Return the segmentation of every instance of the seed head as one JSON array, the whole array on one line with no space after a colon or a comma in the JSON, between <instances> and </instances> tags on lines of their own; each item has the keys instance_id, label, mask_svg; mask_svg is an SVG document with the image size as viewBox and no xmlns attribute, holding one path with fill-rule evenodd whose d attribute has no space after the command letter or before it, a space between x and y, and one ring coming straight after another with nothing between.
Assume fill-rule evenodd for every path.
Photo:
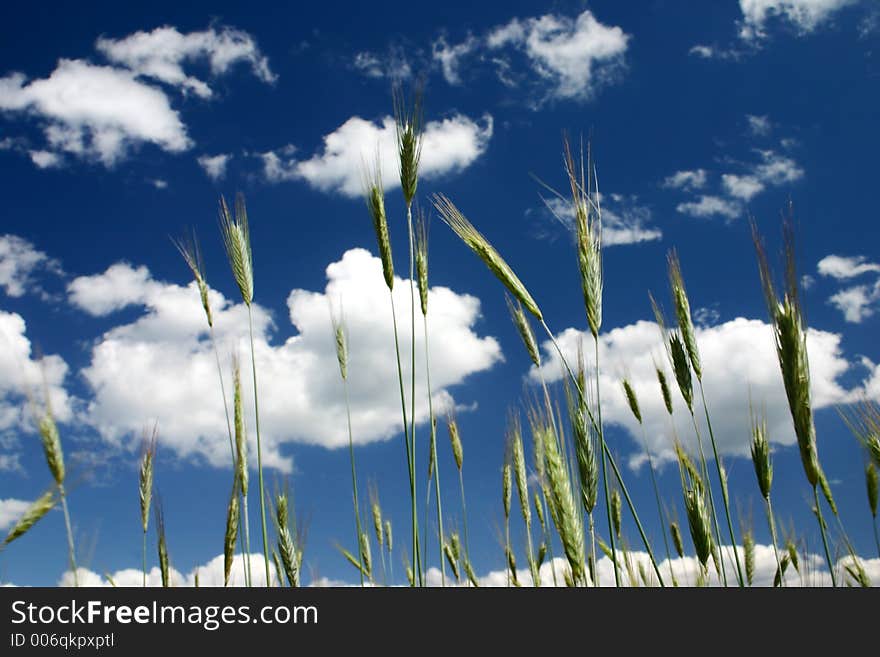
<instances>
[{"instance_id":1,"label":"seed head","mask_svg":"<svg viewBox=\"0 0 880 657\"><path fill-rule=\"evenodd\" d=\"M245 304L250 306L253 300L254 288L252 252L247 214L243 195L239 193L236 197L234 219L223 197L220 200L220 226L228 259L235 279Z\"/></svg>"}]
</instances>

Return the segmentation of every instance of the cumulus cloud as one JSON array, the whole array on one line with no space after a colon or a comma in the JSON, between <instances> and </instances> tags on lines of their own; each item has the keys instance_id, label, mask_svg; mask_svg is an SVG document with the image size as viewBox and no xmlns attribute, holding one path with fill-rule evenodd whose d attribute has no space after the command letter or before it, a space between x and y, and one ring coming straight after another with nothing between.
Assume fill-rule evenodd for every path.
<instances>
[{"instance_id":1,"label":"cumulus cloud","mask_svg":"<svg viewBox=\"0 0 880 657\"><path fill-rule=\"evenodd\" d=\"M49 78L28 81L22 73L14 73L0 79L0 112L34 115L43 123L46 140L51 151L68 153L80 157L96 159L108 167L120 160L132 146L149 142L169 152L180 152L190 148L191 141L178 113L172 109L165 93L136 79L136 74L128 70L92 64L84 60L61 59Z\"/></svg>"},{"instance_id":2,"label":"cumulus cloud","mask_svg":"<svg viewBox=\"0 0 880 657\"><path fill-rule=\"evenodd\" d=\"M689 190L701 189L705 186L707 179L707 173L705 169L697 169L693 170L680 170L663 180L662 186L667 188Z\"/></svg>"},{"instance_id":3,"label":"cumulus cloud","mask_svg":"<svg viewBox=\"0 0 880 657\"><path fill-rule=\"evenodd\" d=\"M711 195L702 195L695 201L691 201L679 203L676 208L679 213L701 218L715 216L719 215L731 219L736 218L741 214L742 210L739 204L717 196Z\"/></svg>"},{"instance_id":4,"label":"cumulus cloud","mask_svg":"<svg viewBox=\"0 0 880 657\"><path fill-rule=\"evenodd\" d=\"M38 403L42 402L46 392L55 417L61 422L69 421L73 415L72 400L63 386L69 368L62 358L56 355L48 355L38 359L34 357L32 345L26 334L26 323L20 315L0 310L0 434L14 430L33 430L33 410L27 398L30 394ZM0 453L0 470L17 468L17 456L13 453ZM1 448L5 441L0 441Z\"/></svg>"},{"instance_id":5,"label":"cumulus cloud","mask_svg":"<svg viewBox=\"0 0 880 657\"><path fill-rule=\"evenodd\" d=\"M323 149L307 159L297 159L294 148L290 147L277 151L270 151L262 154L264 176L268 181L303 180L316 189L327 192L337 192L350 197L359 197L363 192L363 165L373 163L378 155L383 175L382 179L386 189L398 188L396 130L394 118L386 115L379 123L353 116L334 131L323 138ZM424 128L420 175L428 179L462 171L468 167L484 153L493 134L493 118L487 113L478 122L459 113L441 120L427 122Z\"/></svg>"},{"instance_id":6,"label":"cumulus cloud","mask_svg":"<svg viewBox=\"0 0 880 657\"><path fill-rule=\"evenodd\" d=\"M873 283L860 284L841 289L829 298L829 303L842 312L846 321L852 323L860 323L865 319L875 314L877 302L880 301L880 276L876 276ZM848 257L831 254L821 259L817 266L818 273L825 277L829 277L837 281L844 281L870 274L880 274L880 264L869 262L865 256L852 256Z\"/></svg>"},{"instance_id":7,"label":"cumulus cloud","mask_svg":"<svg viewBox=\"0 0 880 657\"><path fill-rule=\"evenodd\" d=\"M41 295L45 294L37 279L37 275L46 273L59 276L62 272L60 263L35 247L30 241L15 235L0 235L0 287L9 297L20 297L29 292L35 292Z\"/></svg>"},{"instance_id":8,"label":"cumulus cloud","mask_svg":"<svg viewBox=\"0 0 880 657\"><path fill-rule=\"evenodd\" d=\"M92 393L85 415L108 443L133 448L144 424L157 420L163 447L183 457L195 457L217 466L228 464L230 458L224 413L215 363L196 287L156 282L146 269L118 263L102 274L76 279L70 285L70 302L91 314L108 316L127 306L143 307L142 315L105 333L93 346L90 364L81 372ZM382 277L380 261L362 249L351 249L326 269L328 283L323 293L294 289L287 300L294 334L276 340L275 326L266 309L254 305L256 355L260 394L260 415L264 464L289 471L290 459L282 453L285 444L295 442L335 448L347 445L344 405L330 323L330 303L343 313L349 336L349 381L355 442L362 445L392 437L399 429L399 399L388 293ZM489 369L503 357L496 339L475 334L474 326L480 315L480 300L437 285L430 291L431 373L437 405L451 404L450 389L471 374ZM220 354L228 382L231 353L240 354L243 372L250 371L246 308L214 291L210 292ZM409 314L409 294L401 279L395 287L395 302L401 317ZM416 418L419 423L427 419L427 399L423 389L417 393ZM248 405L252 398L250 377L242 377ZM403 330L400 349L408 353L410 341ZM416 353L424 353L419 331ZM421 355L416 368L425 368ZM255 441L253 426L248 435Z\"/></svg>"},{"instance_id":9,"label":"cumulus cloud","mask_svg":"<svg viewBox=\"0 0 880 657\"><path fill-rule=\"evenodd\" d=\"M750 402L766 409L769 440L780 446L794 445L795 438L777 361L771 325L762 321L739 318L715 325L696 328L703 363L704 383L720 454L746 456L749 452L749 416ZM629 410L620 381L626 375L638 397L645 423L648 447L660 461L674 459L671 427L661 396L655 370L655 362L666 369L670 385L674 385L660 338L660 330L654 322L641 321L611 330L600 336L601 376L603 419L626 429L633 439L636 451L631 455L630 464L636 467L643 462L642 431ZM810 328L807 339L814 409L822 409L847 401L851 393L840 385L839 378L851 368L842 351L840 335ZM578 343L593 340L589 333L570 328L556 337L568 362L576 362ZM695 448L689 415L679 394L673 389L676 425L686 447ZM555 381L562 377L561 360L548 341L542 373L548 380ZM539 373L533 369L530 376L537 381Z\"/></svg>"},{"instance_id":10,"label":"cumulus cloud","mask_svg":"<svg viewBox=\"0 0 880 657\"><path fill-rule=\"evenodd\" d=\"M636 244L642 242L660 240L663 232L658 228L651 226L652 213L649 207L640 204L637 197L611 194L602 199L602 244L606 247L618 245ZM570 231L574 234L574 210L571 203L555 197L545 200L545 205L550 214L558 220Z\"/></svg>"},{"instance_id":11,"label":"cumulus cloud","mask_svg":"<svg viewBox=\"0 0 880 657\"><path fill-rule=\"evenodd\" d=\"M277 79L269 66L268 59L261 53L253 37L246 32L229 27L186 33L182 33L172 26L162 26L150 32L140 31L119 39L102 37L97 40L96 47L110 62L127 67L141 77L147 77L174 86L208 99L214 94L208 84L184 71L183 64L206 59L214 76L225 74L233 65L242 62L249 64L254 75L264 82L271 83Z\"/></svg>"},{"instance_id":12,"label":"cumulus cloud","mask_svg":"<svg viewBox=\"0 0 880 657\"><path fill-rule=\"evenodd\" d=\"M546 14L535 18L515 19L490 31L486 39L487 47L493 50L512 49L525 54L533 71L551 87L550 96L558 99L589 100L599 88L613 76L622 64L630 37L619 26L608 26L598 21L590 11L586 10L573 19L562 15Z\"/></svg>"},{"instance_id":13,"label":"cumulus cloud","mask_svg":"<svg viewBox=\"0 0 880 657\"><path fill-rule=\"evenodd\" d=\"M0 531L6 531L21 517L32 503L28 501L10 498L8 499L0 499Z\"/></svg>"},{"instance_id":14,"label":"cumulus cloud","mask_svg":"<svg viewBox=\"0 0 880 657\"><path fill-rule=\"evenodd\" d=\"M217 181L225 177L227 166L232 157L232 154L218 154L213 156L205 155L197 157L198 163L210 179Z\"/></svg>"},{"instance_id":15,"label":"cumulus cloud","mask_svg":"<svg viewBox=\"0 0 880 657\"><path fill-rule=\"evenodd\" d=\"M801 34L809 33L830 20L834 14L846 6L855 4L858 0L740 0L739 5L743 17L741 22L739 36L744 40L753 42L767 37L767 27L770 22L776 20L782 21L792 26Z\"/></svg>"}]
</instances>

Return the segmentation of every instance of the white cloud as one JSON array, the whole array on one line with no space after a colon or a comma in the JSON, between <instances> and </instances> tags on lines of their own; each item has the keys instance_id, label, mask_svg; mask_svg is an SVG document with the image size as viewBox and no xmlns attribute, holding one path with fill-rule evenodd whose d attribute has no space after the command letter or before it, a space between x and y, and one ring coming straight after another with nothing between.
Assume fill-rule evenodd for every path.
<instances>
[{"instance_id":1,"label":"white cloud","mask_svg":"<svg viewBox=\"0 0 880 657\"><path fill-rule=\"evenodd\" d=\"M679 213L685 214L696 217L708 217L719 215L732 219L737 217L741 214L742 210L738 203L717 196L709 195L702 195L695 201L679 203L676 208Z\"/></svg>"},{"instance_id":2,"label":"white cloud","mask_svg":"<svg viewBox=\"0 0 880 657\"><path fill-rule=\"evenodd\" d=\"M676 189L693 190L700 189L705 186L707 179L707 173L705 169L697 169L693 170L681 170L666 178L662 184L664 187Z\"/></svg>"},{"instance_id":3,"label":"white cloud","mask_svg":"<svg viewBox=\"0 0 880 657\"><path fill-rule=\"evenodd\" d=\"M168 182L163 179L148 179L147 182L157 189L166 189L168 186Z\"/></svg>"},{"instance_id":4,"label":"white cloud","mask_svg":"<svg viewBox=\"0 0 880 657\"><path fill-rule=\"evenodd\" d=\"M649 207L639 204L638 198L614 194L602 199L602 244L606 247L658 240L662 238L662 232L659 228L651 227L652 213ZM545 201L548 211L570 231L574 231L574 211L571 203L555 197Z\"/></svg>"},{"instance_id":5,"label":"white cloud","mask_svg":"<svg viewBox=\"0 0 880 657\"><path fill-rule=\"evenodd\" d=\"M357 117L350 118L333 132L323 137L323 149L308 159L298 159L292 156L290 147L285 151L272 151L262 154L265 178L271 182L290 180L304 180L317 189L328 192L338 192L351 198L363 194L363 166L373 163L378 152L386 190L399 187L395 123L393 117L385 116L379 124ZM485 152L493 132L493 118L487 113L479 122L459 113L441 120L427 122L424 128L420 175L428 179L464 170Z\"/></svg>"},{"instance_id":6,"label":"white cloud","mask_svg":"<svg viewBox=\"0 0 880 657\"><path fill-rule=\"evenodd\" d=\"M853 323L859 323L876 313L876 304L880 299L880 276L872 284L862 284L842 289L829 298L829 303L842 312L846 321ZM847 280L869 274L875 274L880 273L880 264L870 262L863 256L852 256L848 257L831 254L821 259L818 264L817 268L820 275L840 281Z\"/></svg>"},{"instance_id":7,"label":"white cloud","mask_svg":"<svg viewBox=\"0 0 880 657\"><path fill-rule=\"evenodd\" d=\"M54 415L59 422L66 422L73 417L72 402L63 385L69 368L62 358L56 355L48 355L38 359L34 358L31 342L27 337L25 321L20 315L0 310L0 432L25 429L32 430L34 409L28 400L28 394L38 403L42 403L46 392ZM15 454L6 453L5 466L0 469L16 469L17 459Z\"/></svg>"},{"instance_id":8,"label":"white cloud","mask_svg":"<svg viewBox=\"0 0 880 657\"><path fill-rule=\"evenodd\" d=\"M795 438L777 361L772 328L763 321L738 318L717 325L697 328L697 337L703 362L704 382L718 448L721 454L746 456L749 449L749 416L750 402L766 409L769 439L777 445L794 445ZM624 375L628 377L639 399L649 448L661 460L674 459L671 429L656 377L655 362L665 367L671 388L676 386L670 373L657 325L652 322L640 322L611 330L600 336L600 360L603 365L601 382L603 419L627 429L637 451L630 456L632 466L643 463L642 431L630 412L620 382ZM845 402L851 394L837 381L851 366L842 353L840 335L810 328L807 340L810 363L813 406L817 410ZM676 426L686 447L695 449L694 436L685 406L676 387L673 391ZM589 334L570 328L557 335L560 345L570 363L576 362L577 345L582 339L586 345L593 339ZM544 344L546 354L544 372L548 380L559 380L562 374L559 357L549 342ZM703 439L708 446L708 432L702 426ZM530 377L537 379L537 372L533 370Z\"/></svg>"},{"instance_id":9,"label":"white cloud","mask_svg":"<svg viewBox=\"0 0 880 657\"><path fill-rule=\"evenodd\" d=\"M443 75L447 83L451 85L457 85L461 84L459 69L461 59L474 51L478 46L478 40L470 34L465 41L451 46L442 35L432 43L432 58L440 64Z\"/></svg>"},{"instance_id":10,"label":"white cloud","mask_svg":"<svg viewBox=\"0 0 880 657\"><path fill-rule=\"evenodd\" d=\"M105 315L130 305L144 306L146 312L130 323L117 326L103 335L93 347L90 364L81 372L93 393L85 415L109 443L134 448L143 425L158 420L161 445L183 457L199 457L216 466L229 463L228 437L213 352L206 338L206 327L196 288L157 282L146 269L119 264L99 275L77 279L71 285L71 302L91 313ZM294 442L337 448L347 444L343 399L329 317L329 303L343 308L350 344L349 372L354 440L359 445L390 438L398 432L400 405L387 289L382 278L380 261L362 249L351 249L327 268L328 285L322 293L294 289L287 300L295 333L281 341L269 339L274 327L267 311L255 305L255 332L264 464L284 470L290 469L290 460L281 452L284 444ZM478 336L472 329L480 314L479 299L436 286L430 292L431 376L437 403L451 403L448 388L460 383L470 374L486 370L503 357L495 338ZM240 353L243 373L250 372L246 309L212 290L211 297L219 348L228 384L230 353ZM395 286L395 300L400 318L409 314L409 292L402 279ZM417 394L416 417L422 423L427 416L427 401L423 387ZM246 400L252 399L250 376L242 377ZM409 353L408 331L401 330L401 351ZM422 354L421 332L417 332L417 353ZM421 355L416 368L425 371Z\"/></svg>"},{"instance_id":11,"label":"white cloud","mask_svg":"<svg viewBox=\"0 0 880 657\"><path fill-rule=\"evenodd\" d=\"M34 276L38 273L47 273L58 275L62 273L60 264L45 253L36 249L32 243L16 235L0 235L0 287L9 297L20 297L29 292L44 294Z\"/></svg>"},{"instance_id":12,"label":"white cloud","mask_svg":"<svg viewBox=\"0 0 880 657\"><path fill-rule=\"evenodd\" d=\"M44 124L44 131L51 152L64 152L88 159L96 159L108 167L122 159L131 147L148 142L170 152L182 152L192 145L186 128L162 91L137 80L135 74L123 69L95 65L83 60L61 59L49 78L26 81L25 75L14 73L0 79L0 111L11 113L27 113L40 119Z\"/></svg>"},{"instance_id":13,"label":"white cloud","mask_svg":"<svg viewBox=\"0 0 880 657\"><path fill-rule=\"evenodd\" d=\"M574 19L565 16L550 14L524 20L514 19L505 25L499 26L491 30L487 38L487 45L490 49L513 48L524 52L534 72L552 85L550 96L559 99L589 100L596 91L622 64L630 37L619 26L608 26L598 21L588 9Z\"/></svg>"},{"instance_id":14,"label":"white cloud","mask_svg":"<svg viewBox=\"0 0 880 657\"><path fill-rule=\"evenodd\" d=\"M254 75L264 82L271 83L277 79L270 69L267 58L261 53L252 36L242 30L226 27L182 34L173 26L163 26L148 32L140 31L120 39L100 38L96 41L96 49L107 57L110 62L128 67L139 76L148 77L193 93L203 98L210 98L213 94L211 88L202 80L186 74L183 68L184 63L202 60L208 60L213 76L225 74L235 63L244 62L249 64Z\"/></svg>"},{"instance_id":15,"label":"white cloud","mask_svg":"<svg viewBox=\"0 0 880 657\"><path fill-rule=\"evenodd\" d=\"M220 554L201 565L196 566L185 575L173 567L173 544L169 546L172 566L169 570L170 585L177 587L194 587L197 575L200 587L224 587L224 555ZM112 583L104 575L80 566L77 570L77 578L79 586L88 587L143 587L143 572L141 568L128 568L109 573ZM253 586L266 587L265 564L262 553L251 553L250 558ZM234 557L231 569L229 586L234 587L244 586L243 568L246 561L245 556L237 553ZM162 587L161 572L158 567L153 567L147 571L147 587ZM70 587L74 586L74 579L71 571L65 571L57 586ZM277 586L278 576L273 563L269 562L269 571L273 586Z\"/></svg>"},{"instance_id":16,"label":"white cloud","mask_svg":"<svg viewBox=\"0 0 880 657\"><path fill-rule=\"evenodd\" d=\"M767 36L767 24L774 19L782 20L792 25L802 34L811 32L827 21L837 12L848 5L854 4L859 0L740 0L739 4L743 17L740 27L740 37L746 41L760 40Z\"/></svg>"},{"instance_id":17,"label":"white cloud","mask_svg":"<svg viewBox=\"0 0 880 657\"><path fill-rule=\"evenodd\" d=\"M717 48L703 44L699 44L690 48L689 54L697 56L706 59L710 59L716 56L717 52Z\"/></svg>"},{"instance_id":18,"label":"white cloud","mask_svg":"<svg viewBox=\"0 0 880 657\"><path fill-rule=\"evenodd\" d=\"M772 125L768 116L764 115L746 115L749 131L754 136L764 136L769 135L772 129Z\"/></svg>"},{"instance_id":19,"label":"white cloud","mask_svg":"<svg viewBox=\"0 0 880 657\"><path fill-rule=\"evenodd\" d=\"M844 314L845 321L852 323L860 323L875 313L875 308L872 307L880 297L880 285L871 286L865 285L860 285L844 289L836 293L829 298L829 302Z\"/></svg>"},{"instance_id":20,"label":"white cloud","mask_svg":"<svg viewBox=\"0 0 880 657\"><path fill-rule=\"evenodd\" d=\"M232 156L231 154L218 154L213 156L205 155L198 157L197 161L209 178L216 181L224 178L226 173L227 166Z\"/></svg>"},{"instance_id":21,"label":"white cloud","mask_svg":"<svg viewBox=\"0 0 880 657\"><path fill-rule=\"evenodd\" d=\"M381 56L369 51L363 51L356 54L353 61L353 67L367 77L377 79L388 78L396 81L408 79L412 74L412 69L402 50L393 47L387 55Z\"/></svg>"},{"instance_id":22,"label":"white cloud","mask_svg":"<svg viewBox=\"0 0 880 657\"><path fill-rule=\"evenodd\" d=\"M866 257L862 256L856 256L848 257L831 254L821 259L817 266L820 275L832 277L836 279L848 279L860 276L867 273L880 273L880 264L867 261Z\"/></svg>"},{"instance_id":23,"label":"white cloud","mask_svg":"<svg viewBox=\"0 0 880 657\"><path fill-rule=\"evenodd\" d=\"M60 166L62 163L62 158L56 153L44 150L31 150L28 153L33 163L40 169L53 168Z\"/></svg>"},{"instance_id":24,"label":"white cloud","mask_svg":"<svg viewBox=\"0 0 880 657\"><path fill-rule=\"evenodd\" d=\"M785 583L786 587L815 586L829 587L831 583L824 557L815 553L800 553L801 574L792 567L786 568ZM663 559L657 564L666 586L671 586L669 571L671 567L679 586L695 587L700 567L697 558L686 556L669 560ZM776 556L772 545L756 544L754 552L755 565L753 587L769 587L773 585L777 567ZM648 553L631 549L625 553L637 582L633 585L625 568L621 568L621 585L626 587L633 586L643 586L639 574L639 563L647 575L651 586L659 586ZM563 574L569 569L566 559L559 557L544 563L540 569L541 586L553 587L553 572L555 568L557 585L565 587ZM477 578L481 587L504 587L508 585L508 570L495 570ZM615 583L612 561L603 555L598 561L599 584L603 587L614 587ZM880 558L860 558L861 564L875 587L880 585ZM724 546L725 558L725 572L729 581L736 582L736 575L731 546ZM851 563L851 557L844 557L834 564L839 583L849 579L844 573L844 564ZM432 568L426 572L426 581L431 586L439 586L441 582L440 569ZM529 569L517 569L517 578L523 586L533 586ZM720 586L720 579L710 559L709 574L709 586ZM740 561L744 560L743 548L738 546Z\"/></svg>"},{"instance_id":25,"label":"white cloud","mask_svg":"<svg viewBox=\"0 0 880 657\"><path fill-rule=\"evenodd\" d=\"M21 517L31 504L30 501L21 500L9 498L10 499L0 499L0 531L4 531L8 529Z\"/></svg>"},{"instance_id":26,"label":"white cloud","mask_svg":"<svg viewBox=\"0 0 880 657\"><path fill-rule=\"evenodd\" d=\"M731 196L744 201L749 201L756 195L765 189L764 183L754 175L722 174L722 184L725 191Z\"/></svg>"}]
</instances>

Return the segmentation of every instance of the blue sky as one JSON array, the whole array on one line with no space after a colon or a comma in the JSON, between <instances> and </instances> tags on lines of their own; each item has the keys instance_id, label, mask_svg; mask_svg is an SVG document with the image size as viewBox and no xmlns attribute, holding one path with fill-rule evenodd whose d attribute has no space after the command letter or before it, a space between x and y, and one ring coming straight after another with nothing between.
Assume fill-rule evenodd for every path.
<instances>
[{"instance_id":1,"label":"blue sky","mask_svg":"<svg viewBox=\"0 0 880 657\"><path fill-rule=\"evenodd\" d=\"M0 529L50 482L21 388L41 386L40 354L70 464L72 513L82 564L98 574L139 567L141 546L135 470L142 427L159 423L157 481L165 506L172 564L184 575L219 555L231 472L221 398L196 290L169 238L195 227L202 244L224 366L234 350L247 362L245 314L225 260L216 217L219 195L246 194L253 238L258 365L270 489L286 477L307 530L307 577L353 582L355 574L335 550L336 541L351 548L350 487L342 390L335 367L328 305L341 305L350 330L356 450L361 484L374 481L400 546L406 543L408 506L388 308L369 217L360 196L362 164L381 154L398 276L407 268L403 203L392 160L391 83L425 79L426 134L418 201L428 209L430 192L445 192L505 256L538 300L550 326L572 350L586 327L571 234L544 206L536 177L562 189L561 134L593 135L605 213L603 376L608 433L640 508L654 508L638 430L626 411L618 380L631 377L645 409L648 444L663 461L672 444L652 369L664 357L648 300L649 289L670 307L665 280L666 252L676 247L699 323L709 401L740 513L751 517L760 543L768 540L748 452L748 396L765 405L776 457L776 504L783 527L796 526L815 552L818 545L766 319L747 217L753 214L775 259L780 247L780 212L790 199L794 203L810 345L819 449L853 544L864 555L874 550L863 482L863 455L834 410L862 396L880 397L875 336L880 285L875 202L880 26L877 8L865 0L767 0L698 3L658 2L385 4L371 13L339 1L310 7L161 3L121 9L114 2L48 9L17 6L0 29L0 141L5 207L0 242L0 331L9 345L0 361ZM464 443L472 559L479 574L502 570L500 480L507 412L535 390L535 377L508 318L502 287L435 216L430 235L432 375L440 404L455 404ZM61 513L53 513L0 556L0 582L55 585L66 569ZM448 523L461 525L452 453L441 429L440 458ZM667 461L660 473L667 503L679 506L676 468ZM660 523L645 511L649 532L659 544ZM420 382L419 419L428 412ZM522 529L514 524L515 547L522 549ZM403 283L397 282L400 304L409 302ZM560 379L547 351L549 379Z\"/></svg>"}]
</instances>

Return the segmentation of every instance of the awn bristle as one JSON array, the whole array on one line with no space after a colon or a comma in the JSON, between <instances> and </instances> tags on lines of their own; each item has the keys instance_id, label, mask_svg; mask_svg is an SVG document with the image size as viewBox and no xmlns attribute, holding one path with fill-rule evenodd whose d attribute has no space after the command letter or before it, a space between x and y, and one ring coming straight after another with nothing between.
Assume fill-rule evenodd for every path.
<instances>
[{"instance_id":1,"label":"awn bristle","mask_svg":"<svg viewBox=\"0 0 880 657\"><path fill-rule=\"evenodd\" d=\"M220 204L220 225L228 260L245 304L250 306L253 300L254 290L253 263L248 221L244 197L240 192L236 197L234 219L224 199L221 195Z\"/></svg>"},{"instance_id":2,"label":"awn bristle","mask_svg":"<svg viewBox=\"0 0 880 657\"><path fill-rule=\"evenodd\" d=\"M418 209L416 215L415 246L415 259L416 277L420 300L421 309L423 316L427 316L428 308L428 229L426 216L422 210Z\"/></svg>"},{"instance_id":3,"label":"awn bristle","mask_svg":"<svg viewBox=\"0 0 880 657\"><path fill-rule=\"evenodd\" d=\"M691 365L698 380L702 378L701 362L696 340L695 331L691 315L689 302L681 271L680 263L676 251L672 250L668 256L668 271L670 285L672 292L678 325Z\"/></svg>"},{"instance_id":4,"label":"awn bristle","mask_svg":"<svg viewBox=\"0 0 880 657\"><path fill-rule=\"evenodd\" d=\"M458 470L461 471L463 462L463 449L457 424L455 417L451 413L447 419L447 425L451 443L454 459Z\"/></svg>"},{"instance_id":5,"label":"awn bristle","mask_svg":"<svg viewBox=\"0 0 880 657\"><path fill-rule=\"evenodd\" d=\"M455 206L447 197L441 194L434 194L433 203L444 221L459 237L484 263L496 276L514 297L518 300L539 320L543 320L543 316L538 306L524 285L501 256L488 241Z\"/></svg>"},{"instance_id":6,"label":"awn bristle","mask_svg":"<svg viewBox=\"0 0 880 657\"><path fill-rule=\"evenodd\" d=\"M384 200L384 189L382 183L380 163L377 156L377 161L372 171L364 176L367 177L365 196L366 203L372 219L382 265L384 279L389 290L393 290L394 278L394 267L387 219Z\"/></svg>"},{"instance_id":7,"label":"awn bristle","mask_svg":"<svg viewBox=\"0 0 880 657\"><path fill-rule=\"evenodd\" d=\"M48 467L57 485L61 486L65 478L65 469L63 456L58 429L50 410L42 417L39 422L39 432L44 452Z\"/></svg>"},{"instance_id":8,"label":"awn bristle","mask_svg":"<svg viewBox=\"0 0 880 657\"><path fill-rule=\"evenodd\" d=\"M664 404L668 414L671 416L673 413L672 400L666 376L663 370L656 366L656 369L657 378L659 383Z\"/></svg>"},{"instance_id":9,"label":"awn bristle","mask_svg":"<svg viewBox=\"0 0 880 657\"><path fill-rule=\"evenodd\" d=\"M418 182L418 172L422 146L423 128L423 95L421 87L416 88L409 103L404 100L402 90L396 86L393 95L397 145L399 160L399 170L401 186L406 205L410 206L416 194Z\"/></svg>"},{"instance_id":10,"label":"awn bristle","mask_svg":"<svg viewBox=\"0 0 880 657\"><path fill-rule=\"evenodd\" d=\"M58 501L56 497L56 490L53 486L31 504L13 526L4 540L3 547L20 537L33 527L36 523L52 509Z\"/></svg>"},{"instance_id":11,"label":"awn bristle","mask_svg":"<svg viewBox=\"0 0 880 657\"><path fill-rule=\"evenodd\" d=\"M872 516L876 518L878 507L878 472L876 467L873 462L868 462L865 469L866 487L869 504Z\"/></svg>"},{"instance_id":12,"label":"awn bristle","mask_svg":"<svg viewBox=\"0 0 880 657\"><path fill-rule=\"evenodd\" d=\"M755 539L750 529L743 532L743 546L745 566L745 572L748 585L752 586L754 581L755 567Z\"/></svg>"},{"instance_id":13,"label":"awn bristle","mask_svg":"<svg viewBox=\"0 0 880 657\"><path fill-rule=\"evenodd\" d=\"M145 437L142 449L142 453L139 471L139 496L143 532L147 532L148 526L153 486L154 459L155 459L157 444L157 428L154 426L151 437L148 439Z\"/></svg>"},{"instance_id":14,"label":"awn bristle","mask_svg":"<svg viewBox=\"0 0 880 657\"><path fill-rule=\"evenodd\" d=\"M234 425L237 475L242 494L247 497L248 492L249 476L247 452L247 438L244 419L240 369L238 359L234 357L233 362L234 419Z\"/></svg>"},{"instance_id":15,"label":"awn bristle","mask_svg":"<svg viewBox=\"0 0 880 657\"><path fill-rule=\"evenodd\" d=\"M227 509L226 527L224 537L224 586L228 586L234 559L240 516L240 506L238 484L237 478L235 478Z\"/></svg>"},{"instance_id":16,"label":"awn bristle","mask_svg":"<svg viewBox=\"0 0 880 657\"><path fill-rule=\"evenodd\" d=\"M594 338L598 337L602 321L602 293L603 287L601 241L601 214L598 202L598 186L593 190L595 180L593 163L589 145L586 181L582 153L580 166L576 167L567 138L564 142L564 163L571 190L574 213L579 267L583 295L589 328Z\"/></svg>"},{"instance_id":17,"label":"awn bristle","mask_svg":"<svg viewBox=\"0 0 880 657\"><path fill-rule=\"evenodd\" d=\"M773 470L770 454L770 447L766 435L766 421L762 420L753 422L752 433L751 455L759 487L762 495L765 500L769 499L772 484Z\"/></svg>"},{"instance_id":18,"label":"awn bristle","mask_svg":"<svg viewBox=\"0 0 880 657\"><path fill-rule=\"evenodd\" d=\"M205 275L204 264L198 242L193 231L192 237L187 237L179 240L171 239L174 245L180 253L191 272L197 285L199 292L201 301L209 327L213 327L213 317L209 299L209 289L207 284Z\"/></svg>"},{"instance_id":19,"label":"awn bristle","mask_svg":"<svg viewBox=\"0 0 880 657\"><path fill-rule=\"evenodd\" d=\"M642 424L642 417L636 394L631 384L628 379L624 378L622 384L627 402L632 413L640 425Z\"/></svg>"},{"instance_id":20,"label":"awn bristle","mask_svg":"<svg viewBox=\"0 0 880 657\"><path fill-rule=\"evenodd\" d=\"M681 533L677 523L673 521L671 522L669 527L673 542L676 552L680 558L684 558L684 547Z\"/></svg>"},{"instance_id":21,"label":"awn bristle","mask_svg":"<svg viewBox=\"0 0 880 657\"><path fill-rule=\"evenodd\" d=\"M509 295L505 295L508 307L513 321L517 329L532 362L536 367L540 367L541 361L540 354L535 336L530 323L524 312L521 302L512 300Z\"/></svg>"},{"instance_id":22,"label":"awn bristle","mask_svg":"<svg viewBox=\"0 0 880 657\"><path fill-rule=\"evenodd\" d=\"M789 224L785 224L786 286L785 293L781 301L776 294L763 243L753 222L752 228L762 283L774 331L777 354L803 466L808 481L815 489L821 477L821 468L818 457L810 394L810 378L806 339L807 335L800 304L794 258L793 230Z\"/></svg>"},{"instance_id":23,"label":"awn bristle","mask_svg":"<svg viewBox=\"0 0 880 657\"><path fill-rule=\"evenodd\" d=\"M509 431L511 450L511 458L520 507L523 519L528 528L531 524L531 510L529 504L529 499L528 484L524 450L520 426L518 419L514 418L511 422Z\"/></svg>"}]
</instances>

